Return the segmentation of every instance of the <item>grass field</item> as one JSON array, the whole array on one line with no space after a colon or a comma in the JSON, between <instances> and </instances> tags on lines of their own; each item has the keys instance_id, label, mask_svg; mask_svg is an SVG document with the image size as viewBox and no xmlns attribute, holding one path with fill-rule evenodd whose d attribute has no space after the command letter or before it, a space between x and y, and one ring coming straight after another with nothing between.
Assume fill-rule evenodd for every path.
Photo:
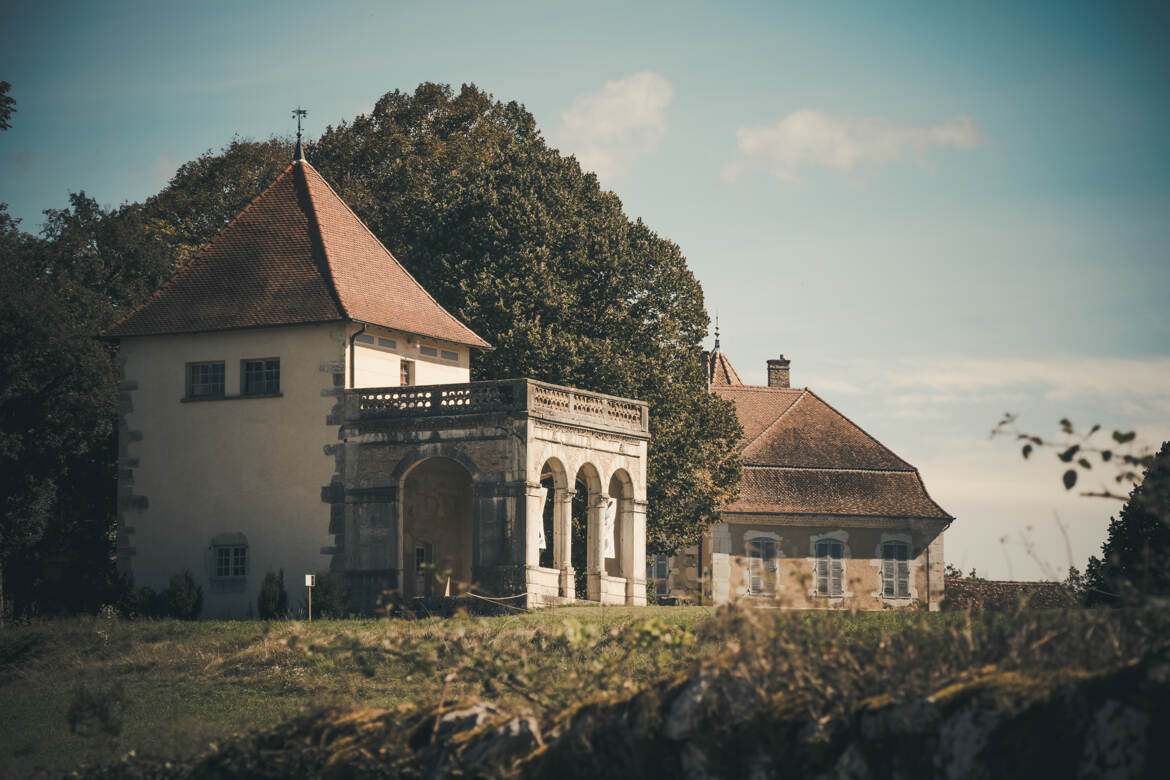
<instances>
[{"instance_id":1,"label":"grass field","mask_svg":"<svg viewBox=\"0 0 1170 780\"><path fill-rule=\"evenodd\" d=\"M453 699L486 698L512 710L552 717L588 697L617 695L694 668L702 662L736 665L758 678L774 676L784 684L818 691L833 686L836 698L873 695L920 677L919 686L933 685L988 662L1037 668L1072 663L1088 668L1127 659L1165 633L1165 621L1152 628L1147 617L1126 622L1109 614L1085 612L970 617L964 613L782 613L772 610L567 607L493 618L292 622L197 622L125 620L112 615L47 621L0 630L0 776L22 776L36 768L64 771L82 762L108 762L133 749L141 755L180 757L204 749L208 743L282 722L304 709L332 705L390 708L408 704L424 707Z\"/></svg>"},{"instance_id":2,"label":"grass field","mask_svg":"<svg viewBox=\"0 0 1170 780\"><path fill-rule=\"evenodd\" d=\"M228 621L181 622L85 617L6 628L0 637L0 776L18 776L37 766L63 770L83 761L106 761L130 750L173 757L191 753L228 734L250 731L282 721L307 707L332 704L392 707L407 702L437 701L444 688L444 669L458 666L445 652L473 646L478 654L513 659L528 654L535 677L556 679L578 661L569 645L554 639L564 633L566 621L589 631L611 631L650 616L669 626L691 627L710 616L710 608L567 608L492 618L292 622ZM112 716L121 722L120 734L106 733L98 722L78 723L80 734L70 730L69 709L80 687L104 696L120 685L122 706L114 706ZM471 674L448 683L447 696L480 695L482 686ZM657 671L649 658L624 658L627 672L640 678ZM622 654L613 642L596 660L616 661ZM387 652L387 640L399 650L398 655ZM506 689L495 698L511 698Z\"/></svg>"}]
</instances>

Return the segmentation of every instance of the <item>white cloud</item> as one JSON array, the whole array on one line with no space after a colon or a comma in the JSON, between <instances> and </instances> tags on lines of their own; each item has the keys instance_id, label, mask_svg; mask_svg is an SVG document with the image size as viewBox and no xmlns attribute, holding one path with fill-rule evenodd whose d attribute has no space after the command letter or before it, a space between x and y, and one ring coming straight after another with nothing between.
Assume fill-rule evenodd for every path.
<instances>
[{"instance_id":1,"label":"white cloud","mask_svg":"<svg viewBox=\"0 0 1170 780\"><path fill-rule=\"evenodd\" d=\"M723 168L723 178L733 181L750 169L760 168L784 182L800 183L802 168L820 166L847 173L865 162L876 164L900 160L907 151L932 147L971 148L980 142L981 134L968 116L958 116L932 127L899 124L884 118L834 117L814 109L801 109L791 113L774 126L742 127L737 130L738 157Z\"/></svg>"},{"instance_id":2,"label":"white cloud","mask_svg":"<svg viewBox=\"0 0 1170 780\"><path fill-rule=\"evenodd\" d=\"M640 72L615 81L607 82L601 90L593 94L578 96L562 115L560 122L551 135L564 152L575 154L583 169L596 172L599 178L608 180L622 176L637 159L655 152L667 134L667 110L674 96L674 89L664 77L652 72Z\"/></svg>"},{"instance_id":3,"label":"white cloud","mask_svg":"<svg viewBox=\"0 0 1170 780\"><path fill-rule=\"evenodd\" d=\"M948 358L925 361L904 361L888 371L886 377L892 387L903 389L932 390L939 400L957 400L972 394L990 395L997 391L1009 392L1022 386L1035 386L1046 400L1059 400L1085 395L1114 399L1140 397L1157 404L1170 398L1170 357L1155 357L1143 359L1080 356L1045 360Z\"/></svg>"}]
</instances>

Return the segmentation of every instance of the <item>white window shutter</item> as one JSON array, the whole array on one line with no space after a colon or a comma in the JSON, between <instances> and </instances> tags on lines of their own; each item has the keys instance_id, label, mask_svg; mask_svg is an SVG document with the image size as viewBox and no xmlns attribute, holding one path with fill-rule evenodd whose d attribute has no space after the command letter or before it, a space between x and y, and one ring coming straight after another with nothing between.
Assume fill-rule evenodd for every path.
<instances>
[{"instance_id":1,"label":"white window shutter","mask_svg":"<svg viewBox=\"0 0 1170 780\"><path fill-rule=\"evenodd\" d=\"M831 571L831 583L830 594L836 596L843 594L843 559L835 557L830 559Z\"/></svg>"}]
</instances>

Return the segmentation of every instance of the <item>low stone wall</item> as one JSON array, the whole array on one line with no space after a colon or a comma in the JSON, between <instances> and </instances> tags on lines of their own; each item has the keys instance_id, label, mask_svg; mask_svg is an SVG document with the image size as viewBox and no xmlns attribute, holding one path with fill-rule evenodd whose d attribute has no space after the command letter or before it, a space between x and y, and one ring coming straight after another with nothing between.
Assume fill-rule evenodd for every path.
<instances>
[{"instance_id":1,"label":"low stone wall","mask_svg":"<svg viewBox=\"0 0 1170 780\"><path fill-rule=\"evenodd\" d=\"M1063 584L1054 582L1002 581L946 577L944 610L991 610L1014 609L1022 604L1028 608L1039 609L1066 608L1076 605L1076 600Z\"/></svg>"}]
</instances>

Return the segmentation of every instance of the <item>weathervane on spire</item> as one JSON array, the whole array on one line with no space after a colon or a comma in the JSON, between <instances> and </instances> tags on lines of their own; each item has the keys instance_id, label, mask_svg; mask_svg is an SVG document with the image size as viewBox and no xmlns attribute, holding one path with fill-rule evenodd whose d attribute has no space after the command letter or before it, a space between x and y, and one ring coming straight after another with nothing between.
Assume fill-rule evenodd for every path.
<instances>
[{"instance_id":1,"label":"weathervane on spire","mask_svg":"<svg viewBox=\"0 0 1170 780\"><path fill-rule=\"evenodd\" d=\"M302 128L301 121L303 117L307 116L307 111L298 105L292 112L292 116L297 120L297 139L294 157L294 162L305 161L302 144Z\"/></svg>"},{"instance_id":2,"label":"weathervane on spire","mask_svg":"<svg viewBox=\"0 0 1170 780\"><path fill-rule=\"evenodd\" d=\"M718 351L720 348L720 336L719 315L717 310L716 316L715 327L715 338L713 351Z\"/></svg>"}]
</instances>

